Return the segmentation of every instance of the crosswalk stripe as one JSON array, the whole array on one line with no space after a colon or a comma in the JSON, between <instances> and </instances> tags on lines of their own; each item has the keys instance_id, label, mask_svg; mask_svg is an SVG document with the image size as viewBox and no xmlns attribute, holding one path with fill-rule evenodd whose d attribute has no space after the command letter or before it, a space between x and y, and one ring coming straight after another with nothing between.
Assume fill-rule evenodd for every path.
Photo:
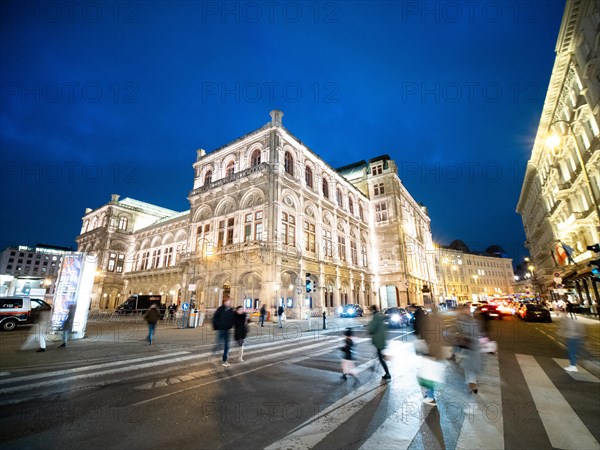
<instances>
[{"instance_id":1,"label":"crosswalk stripe","mask_svg":"<svg viewBox=\"0 0 600 450\"><path fill-rule=\"evenodd\" d=\"M595 376L579 365L577 364L578 372L570 372L566 371L572 378L578 381L590 382L595 383L600 383L600 379ZM553 358L554 361L562 368L566 367L566 366L570 365L569 359Z\"/></svg>"},{"instance_id":2,"label":"crosswalk stripe","mask_svg":"<svg viewBox=\"0 0 600 450\"><path fill-rule=\"evenodd\" d=\"M502 410L502 402L500 376L498 358L496 356L486 358L484 369L478 378L478 392L475 403L469 404L457 443L456 449L486 449L495 450L504 447L504 430Z\"/></svg>"},{"instance_id":3,"label":"crosswalk stripe","mask_svg":"<svg viewBox=\"0 0 600 450\"><path fill-rule=\"evenodd\" d=\"M395 377L392 386L393 391L400 391L400 398L394 399L394 403L400 405L384 422L363 444L359 449L364 450L392 448L399 450L407 449L414 439L430 411L423 412L422 408L429 408L422 406L423 395L416 381L416 367L411 370L406 370L399 379ZM417 362L422 358L415 356L413 343L405 344L394 340L390 346L395 358L406 363L413 361Z\"/></svg>"},{"instance_id":4,"label":"crosswalk stripe","mask_svg":"<svg viewBox=\"0 0 600 450\"><path fill-rule=\"evenodd\" d=\"M170 357L191 354L187 351L180 351L182 352L171 353L167 355L163 355L149 356L140 358L118 361L90 366L86 366L50 372L45 372L36 374L10 378L0 380L0 384L19 383L26 381L43 378L46 378L54 376L60 376L68 374L81 372L90 370L91 369L98 369L141 362L147 362L153 360Z\"/></svg>"},{"instance_id":5,"label":"crosswalk stripe","mask_svg":"<svg viewBox=\"0 0 600 450\"><path fill-rule=\"evenodd\" d=\"M324 439L332 432L377 396L388 388L388 384L382 384L378 381L361 386L355 391L343 397L332 405L308 420L295 429L282 439L268 446L265 450L275 450L284 448L288 450L312 448Z\"/></svg>"},{"instance_id":6,"label":"crosswalk stripe","mask_svg":"<svg viewBox=\"0 0 600 450\"><path fill-rule=\"evenodd\" d=\"M565 449L579 448L584 449L595 449L600 448L599 444L544 371L532 355L515 354L549 439L554 448Z\"/></svg>"}]
</instances>

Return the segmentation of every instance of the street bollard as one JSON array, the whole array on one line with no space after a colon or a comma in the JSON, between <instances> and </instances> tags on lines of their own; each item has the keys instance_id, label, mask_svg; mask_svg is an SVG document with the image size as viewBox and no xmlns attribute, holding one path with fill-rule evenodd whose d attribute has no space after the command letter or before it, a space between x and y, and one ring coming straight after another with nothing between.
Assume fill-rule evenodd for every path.
<instances>
[{"instance_id":1,"label":"street bollard","mask_svg":"<svg viewBox=\"0 0 600 450\"><path fill-rule=\"evenodd\" d=\"M323 317L323 330L326 330L327 329L326 320L326 311L323 311L322 315Z\"/></svg>"}]
</instances>

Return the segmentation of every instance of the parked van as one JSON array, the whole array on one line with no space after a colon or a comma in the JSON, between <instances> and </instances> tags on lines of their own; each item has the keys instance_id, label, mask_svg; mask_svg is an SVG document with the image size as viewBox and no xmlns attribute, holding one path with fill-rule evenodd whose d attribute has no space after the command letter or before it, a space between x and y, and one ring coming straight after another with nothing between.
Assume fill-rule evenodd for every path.
<instances>
[{"instance_id":1,"label":"parked van","mask_svg":"<svg viewBox=\"0 0 600 450\"><path fill-rule=\"evenodd\" d=\"M7 331L12 331L19 325L28 324L32 322L32 317L31 313L32 309L41 308L49 311L52 309L50 305L43 300L26 297L13 296L11 297L0 297L0 329Z\"/></svg>"}]
</instances>

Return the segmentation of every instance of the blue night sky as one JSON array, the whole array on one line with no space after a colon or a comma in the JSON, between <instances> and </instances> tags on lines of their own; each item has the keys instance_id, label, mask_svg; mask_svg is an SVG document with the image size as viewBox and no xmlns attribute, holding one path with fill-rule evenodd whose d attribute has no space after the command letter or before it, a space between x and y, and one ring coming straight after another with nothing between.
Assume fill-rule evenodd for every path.
<instances>
[{"instance_id":1,"label":"blue night sky","mask_svg":"<svg viewBox=\"0 0 600 450\"><path fill-rule=\"evenodd\" d=\"M196 148L211 151L269 122L272 108L284 111L283 125L334 168L387 153L397 163L400 177L412 196L429 208L434 240L444 245L461 238L472 250L482 250L492 243L500 244L512 258L523 258L525 234L516 207L554 61L554 51L564 7L564 0L522 1L461 1L221 2L3 2L0 6L0 245L42 243L73 246L86 207L98 208L115 193L180 211L188 209L187 193L192 189Z\"/></svg>"}]
</instances>

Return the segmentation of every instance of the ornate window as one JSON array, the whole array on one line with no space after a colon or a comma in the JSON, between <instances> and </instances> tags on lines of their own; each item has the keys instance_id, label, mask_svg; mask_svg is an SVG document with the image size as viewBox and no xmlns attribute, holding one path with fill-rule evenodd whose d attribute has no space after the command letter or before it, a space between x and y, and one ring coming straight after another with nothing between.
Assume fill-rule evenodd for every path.
<instances>
[{"instance_id":1,"label":"ornate window","mask_svg":"<svg viewBox=\"0 0 600 450\"><path fill-rule=\"evenodd\" d=\"M328 183L326 179L323 179L322 182L323 195L325 198L329 198L329 194Z\"/></svg>"},{"instance_id":2,"label":"ornate window","mask_svg":"<svg viewBox=\"0 0 600 450\"><path fill-rule=\"evenodd\" d=\"M337 202L340 207L342 207L342 193L340 189L338 188L336 191L336 196Z\"/></svg>"},{"instance_id":3,"label":"ornate window","mask_svg":"<svg viewBox=\"0 0 600 450\"><path fill-rule=\"evenodd\" d=\"M211 183L212 181L212 171L210 170L208 170L205 175L204 180L204 185L207 185Z\"/></svg>"},{"instance_id":4,"label":"ornate window","mask_svg":"<svg viewBox=\"0 0 600 450\"><path fill-rule=\"evenodd\" d=\"M384 183L374 184L374 194L375 196L379 195L383 195L385 191L384 188Z\"/></svg>"},{"instance_id":5,"label":"ornate window","mask_svg":"<svg viewBox=\"0 0 600 450\"><path fill-rule=\"evenodd\" d=\"M360 219L364 221L364 212L362 204L359 204L359 215Z\"/></svg>"},{"instance_id":6,"label":"ornate window","mask_svg":"<svg viewBox=\"0 0 600 450\"><path fill-rule=\"evenodd\" d=\"M338 254L340 261L346 261L346 252L345 237L340 235L338 235Z\"/></svg>"},{"instance_id":7,"label":"ornate window","mask_svg":"<svg viewBox=\"0 0 600 450\"><path fill-rule=\"evenodd\" d=\"M253 151L251 158L251 167L253 167L259 165L261 162L261 153L260 149L257 149Z\"/></svg>"},{"instance_id":8,"label":"ornate window","mask_svg":"<svg viewBox=\"0 0 600 450\"><path fill-rule=\"evenodd\" d=\"M122 230L126 230L127 229L128 219L125 217L121 217L119 220L119 222L118 229Z\"/></svg>"},{"instance_id":9,"label":"ornate window","mask_svg":"<svg viewBox=\"0 0 600 450\"><path fill-rule=\"evenodd\" d=\"M384 222L388 220L387 204L384 202L375 205L375 216L376 222Z\"/></svg>"},{"instance_id":10,"label":"ornate window","mask_svg":"<svg viewBox=\"0 0 600 450\"><path fill-rule=\"evenodd\" d=\"M353 202L352 198L349 198L348 201L349 210L351 214L354 214L354 209Z\"/></svg>"},{"instance_id":11,"label":"ornate window","mask_svg":"<svg viewBox=\"0 0 600 450\"><path fill-rule=\"evenodd\" d=\"M305 168L305 176L306 186L311 189L313 189L313 173L311 168L307 166Z\"/></svg>"},{"instance_id":12,"label":"ornate window","mask_svg":"<svg viewBox=\"0 0 600 450\"><path fill-rule=\"evenodd\" d=\"M290 152L286 151L285 153L284 160L284 166L285 172L292 176L294 176L294 169L293 164L294 166L294 161L293 157Z\"/></svg>"},{"instance_id":13,"label":"ornate window","mask_svg":"<svg viewBox=\"0 0 600 450\"><path fill-rule=\"evenodd\" d=\"M235 172L235 163L232 161L231 161L227 164L225 176L227 177L232 176Z\"/></svg>"},{"instance_id":14,"label":"ornate window","mask_svg":"<svg viewBox=\"0 0 600 450\"><path fill-rule=\"evenodd\" d=\"M316 249L315 243L316 239L315 238L315 224L308 222L304 222L304 249L309 252L315 252L315 247Z\"/></svg>"},{"instance_id":15,"label":"ornate window","mask_svg":"<svg viewBox=\"0 0 600 450\"><path fill-rule=\"evenodd\" d=\"M292 215L282 211L282 230L281 235L282 243L285 245L295 246L295 217Z\"/></svg>"},{"instance_id":16,"label":"ornate window","mask_svg":"<svg viewBox=\"0 0 600 450\"><path fill-rule=\"evenodd\" d=\"M164 252L163 261L163 267L167 267L171 265L173 252L173 247L167 247L169 248L165 248Z\"/></svg>"},{"instance_id":17,"label":"ornate window","mask_svg":"<svg viewBox=\"0 0 600 450\"><path fill-rule=\"evenodd\" d=\"M379 175L383 173L383 165L381 164L377 164L373 166L372 167L372 175Z\"/></svg>"},{"instance_id":18,"label":"ornate window","mask_svg":"<svg viewBox=\"0 0 600 450\"><path fill-rule=\"evenodd\" d=\"M233 236L235 221L234 217L229 219L223 220L219 222L219 226L217 246L222 247L225 245L229 245L233 244Z\"/></svg>"},{"instance_id":19,"label":"ornate window","mask_svg":"<svg viewBox=\"0 0 600 450\"><path fill-rule=\"evenodd\" d=\"M152 257L151 268L158 268L159 266L161 254L161 250L159 249L152 251Z\"/></svg>"},{"instance_id":20,"label":"ornate window","mask_svg":"<svg viewBox=\"0 0 600 450\"><path fill-rule=\"evenodd\" d=\"M351 261L353 265L358 266L358 258L356 242L355 241L351 241L350 243L351 253Z\"/></svg>"},{"instance_id":21,"label":"ornate window","mask_svg":"<svg viewBox=\"0 0 600 450\"><path fill-rule=\"evenodd\" d=\"M323 229L323 244L324 256L327 257L331 258L333 255L332 234L330 230Z\"/></svg>"},{"instance_id":22,"label":"ornate window","mask_svg":"<svg viewBox=\"0 0 600 450\"><path fill-rule=\"evenodd\" d=\"M263 215L262 211L250 212L245 214L244 237L244 242L248 242L254 240L262 240L263 225L262 223Z\"/></svg>"}]
</instances>

